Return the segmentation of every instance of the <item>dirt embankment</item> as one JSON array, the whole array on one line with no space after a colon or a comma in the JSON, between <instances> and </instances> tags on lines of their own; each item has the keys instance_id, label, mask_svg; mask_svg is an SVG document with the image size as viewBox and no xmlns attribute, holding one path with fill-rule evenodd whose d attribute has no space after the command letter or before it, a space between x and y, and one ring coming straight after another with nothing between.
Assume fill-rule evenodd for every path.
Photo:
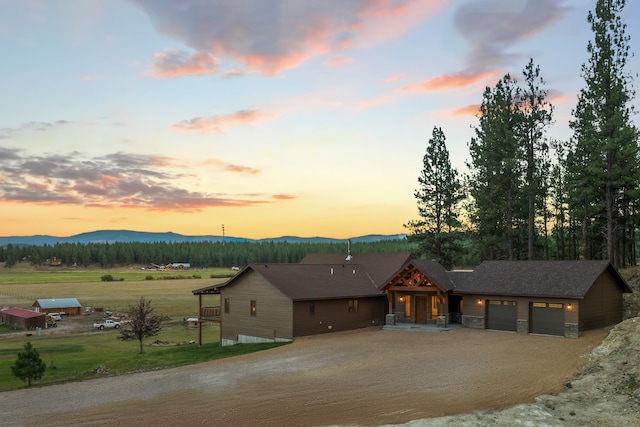
<instances>
[{"instance_id":1,"label":"dirt embankment","mask_svg":"<svg viewBox=\"0 0 640 427\"><path fill-rule=\"evenodd\" d=\"M589 354L589 362L574 379L566 382L562 393L551 395L543 395L536 398L534 404L520 404L501 411L480 411L468 414L431 419L416 420L401 425L407 427L483 427L489 425L500 427L510 427L516 425L542 427L586 427L590 426L631 427L640 426L640 316L625 321L616 326L602 343Z\"/></svg>"}]
</instances>

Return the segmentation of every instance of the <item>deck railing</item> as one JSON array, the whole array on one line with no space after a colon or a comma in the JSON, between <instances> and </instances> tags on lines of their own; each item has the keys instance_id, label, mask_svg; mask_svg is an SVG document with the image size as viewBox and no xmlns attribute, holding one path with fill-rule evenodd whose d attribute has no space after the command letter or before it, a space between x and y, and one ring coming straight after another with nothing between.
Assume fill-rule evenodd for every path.
<instances>
[{"instance_id":1,"label":"deck railing","mask_svg":"<svg viewBox=\"0 0 640 427\"><path fill-rule=\"evenodd\" d=\"M200 316L203 319L219 319L221 315L221 307L219 306L216 306L212 307L201 307Z\"/></svg>"}]
</instances>

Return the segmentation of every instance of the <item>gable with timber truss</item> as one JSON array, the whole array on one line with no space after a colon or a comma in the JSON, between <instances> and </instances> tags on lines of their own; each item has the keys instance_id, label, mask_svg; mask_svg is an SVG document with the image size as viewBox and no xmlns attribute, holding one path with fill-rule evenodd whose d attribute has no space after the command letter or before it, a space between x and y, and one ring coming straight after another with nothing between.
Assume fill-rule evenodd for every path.
<instances>
[{"instance_id":1,"label":"gable with timber truss","mask_svg":"<svg viewBox=\"0 0 640 427\"><path fill-rule=\"evenodd\" d=\"M432 292L437 291L444 292L448 292L454 289L454 286L446 271L440 264L435 261L421 260L414 259L406 263L383 288L384 291L403 291Z\"/></svg>"}]
</instances>

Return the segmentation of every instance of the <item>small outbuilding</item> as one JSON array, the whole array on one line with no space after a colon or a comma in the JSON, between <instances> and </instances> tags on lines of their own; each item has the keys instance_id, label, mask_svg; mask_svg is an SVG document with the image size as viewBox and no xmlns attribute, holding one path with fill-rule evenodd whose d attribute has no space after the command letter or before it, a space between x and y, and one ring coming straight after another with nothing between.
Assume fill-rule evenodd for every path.
<instances>
[{"instance_id":1,"label":"small outbuilding","mask_svg":"<svg viewBox=\"0 0 640 427\"><path fill-rule=\"evenodd\" d=\"M37 328L45 328L46 316L45 314L34 311L21 308L8 308L0 310L0 322L14 328L26 330L33 330Z\"/></svg>"},{"instance_id":2,"label":"small outbuilding","mask_svg":"<svg viewBox=\"0 0 640 427\"><path fill-rule=\"evenodd\" d=\"M55 298L53 299L37 299L32 305L34 311L47 314L50 313L64 313L70 315L80 315L82 306L76 298Z\"/></svg>"}]
</instances>

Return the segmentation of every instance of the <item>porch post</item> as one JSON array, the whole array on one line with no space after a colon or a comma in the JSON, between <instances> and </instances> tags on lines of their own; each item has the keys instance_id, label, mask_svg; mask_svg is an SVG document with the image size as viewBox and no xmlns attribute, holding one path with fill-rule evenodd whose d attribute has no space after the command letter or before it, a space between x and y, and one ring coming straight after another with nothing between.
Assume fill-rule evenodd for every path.
<instances>
[{"instance_id":1,"label":"porch post","mask_svg":"<svg viewBox=\"0 0 640 427\"><path fill-rule=\"evenodd\" d=\"M202 314L202 293L197 296L199 297L198 312L198 342L200 348L202 345L202 318L201 320Z\"/></svg>"}]
</instances>

